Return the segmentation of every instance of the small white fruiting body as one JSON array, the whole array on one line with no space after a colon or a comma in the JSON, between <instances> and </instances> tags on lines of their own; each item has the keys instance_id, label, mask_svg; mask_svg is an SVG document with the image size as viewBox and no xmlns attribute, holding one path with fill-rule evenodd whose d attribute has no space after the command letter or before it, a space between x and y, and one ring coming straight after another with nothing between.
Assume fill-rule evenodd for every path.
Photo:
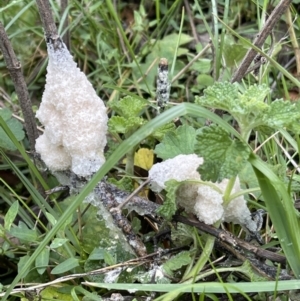
<instances>
[{"instance_id":1,"label":"small white fruiting body","mask_svg":"<svg viewBox=\"0 0 300 301\"><path fill-rule=\"evenodd\" d=\"M60 171L70 169L79 176L87 177L97 171L105 161L103 151L106 144L107 122L108 119L105 106L100 97L98 97L94 89L83 72L78 68L67 48L63 43L58 47L54 48L53 44L49 43L47 45L49 57L49 61L47 69L46 85L41 104L36 116L45 127L44 134L39 137L36 141L36 151L40 154L42 159L51 171Z\"/></svg>"}]
</instances>

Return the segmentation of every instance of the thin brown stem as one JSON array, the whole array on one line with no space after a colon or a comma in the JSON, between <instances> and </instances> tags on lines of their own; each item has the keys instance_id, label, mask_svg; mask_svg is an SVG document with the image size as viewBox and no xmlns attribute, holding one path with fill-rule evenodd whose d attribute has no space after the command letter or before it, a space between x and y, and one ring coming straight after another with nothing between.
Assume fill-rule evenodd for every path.
<instances>
[{"instance_id":1,"label":"thin brown stem","mask_svg":"<svg viewBox=\"0 0 300 301\"><path fill-rule=\"evenodd\" d=\"M199 43L200 42L199 37L197 32L196 27L194 23L195 18L191 10L189 1L188 0L184 0L184 4L188 18L188 19L190 23L191 28L193 35L194 38L197 43Z\"/></svg>"},{"instance_id":2,"label":"thin brown stem","mask_svg":"<svg viewBox=\"0 0 300 301\"><path fill-rule=\"evenodd\" d=\"M253 45L260 48L263 44L267 38L282 15L286 10L292 1L293 0L281 0L270 15L259 34L258 34L253 43ZM247 53L245 57L236 71L231 80L232 84L234 82L239 82L243 77L247 71L255 56L256 56L256 52L252 47Z\"/></svg>"},{"instance_id":3,"label":"thin brown stem","mask_svg":"<svg viewBox=\"0 0 300 301\"><path fill-rule=\"evenodd\" d=\"M21 64L18 60L12 47L5 30L3 25L0 21L0 48L2 52L5 61L11 77L20 103L21 109L24 115L25 127L30 145L31 150L34 151L35 147L35 141L38 136L38 132L33 111L32 110L32 106L27 87L25 80L22 73Z\"/></svg>"},{"instance_id":4,"label":"thin brown stem","mask_svg":"<svg viewBox=\"0 0 300 301\"><path fill-rule=\"evenodd\" d=\"M43 26L45 33L46 38L56 39L59 37L56 25L54 21L50 4L48 0L36 0L41 20L42 20Z\"/></svg>"},{"instance_id":5,"label":"thin brown stem","mask_svg":"<svg viewBox=\"0 0 300 301\"><path fill-rule=\"evenodd\" d=\"M212 226L199 221L184 217L180 215L175 215L173 218L174 221L180 222L197 228L201 231L208 233L222 241L236 248L237 247L252 253L261 258L262 258L281 263L286 263L286 259L285 256L278 254L272 252L251 244L236 237L235 237L230 233L224 230L218 229Z\"/></svg>"}]
</instances>

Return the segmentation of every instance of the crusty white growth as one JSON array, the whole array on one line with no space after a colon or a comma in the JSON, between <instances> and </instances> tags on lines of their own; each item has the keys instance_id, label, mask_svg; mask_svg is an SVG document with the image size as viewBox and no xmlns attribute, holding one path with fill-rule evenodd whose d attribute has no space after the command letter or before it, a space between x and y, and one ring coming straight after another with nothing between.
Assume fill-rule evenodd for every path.
<instances>
[{"instance_id":1,"label":"crusty white growth","mask_svg":"<svg viewBox=\"0 0 300 301\"><path fill-rule=\"evenodd\" d=\"M195 213L194 208L197 198L199 185L195 183L183 183L178 189L176 193L176 200L177 204L184 208L185 208L186 212L189 213ZM199 176L198 180L201 177Z\"/></svg>"},{"instance_id":2,"label":"crusty white growth","mask_svg":"<svg viewBox=\"0 0 300 301\"><path fill-rule=\"evenodd\" d=\"M207 224L212 224L220 220L241 224L251 231L255 232L256 228L256 224L251 218L251 214L248 208L245 200L242 195L232 200L228 205L224 206L223 201L223 195L228 184L228 180L224 179L221 183L207 183L215 185L216 189L213 189L211 186L194 182L186 182L181 185L177 191L176 196L176 200L177 204L184 208L186 212L196 214L199 220ZM193 180L200 180L200 175L197 171L199 165L203 164L203 159L194 154L190 155L180 155L176 157L154 165L149 172L150 183L152 190L159 192L165 188L164 183L170 179L174 179L178 181ZM241 191L239 178L237 178L231 193L232 195Z\"/></svg>"},{"instance_id":3,"label":"crusty white growth","mask_svg":"<svg viewBox=\"0 0 300 301\"><path fill-rule=\"evenodd\" d=\"M174 179L178 181L182 181L191 179L195 179L199 180L200 176L196 169L203 163L203 159L194 154L189 155L179 155L173 158L157 164L153 165L149 172L149 177L151 181L150 184L153 191L159 192L165 188L165 182L171 179Z\"/></svg>"},{"instance_id":4,"label":"crusty white growth","mask_svg":"<svg viewBox=\"0 0 300 301\"><path fill-rule=\"evenodd\" d=\"M194 211L200 221L202 221L207 224L212 224L222 219L224 214L224 210L222 204L223 203L222 194L214 190L210 187L206 185L199 185L198 189L198 193L194 207Z\"/></svg>"},{"instance_id":5,"label":"crusty white growth","mask_svg":"<svg viewBox=\"0 0 300 301\"><path fill-rule=\"evenodd\" d=\"M36 116L45 127L45 133L36 140L36 151L40 154L42 159L51 171L58 171L70 169L77 175L86 177L97 171L105 161L103 151L106 144L107 120L106 108L103 102L97 95L95 91L83 72L78 68L71 55L64 44L54 50L53 45L47 44L49 59L47 70L46 84L42 99L42 102Z\"/></svg>"}]
</instances>

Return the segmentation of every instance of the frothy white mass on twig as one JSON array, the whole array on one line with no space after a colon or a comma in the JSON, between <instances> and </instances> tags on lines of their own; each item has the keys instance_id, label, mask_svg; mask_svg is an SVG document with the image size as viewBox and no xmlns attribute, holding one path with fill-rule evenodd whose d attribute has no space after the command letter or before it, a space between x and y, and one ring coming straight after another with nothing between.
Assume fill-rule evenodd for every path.
<instances>
[{"instance_id":1,"label":"frothy white mass on twig","mask_svg":"<svg viewBox=\"0 0 300 301\"><path fill-rule=\"evenodd\" d=\"M41 104L36 116L45 127L45 133L36 140L36 151L40 154L42 159L51 171L58 171L70 169L79 176L87 177L97 171L105 161L103 151L106 144L107 122L107 117L105 105L101 99L97 94L85 75L77 66L65 45L61 42L59 47L50 42L47 45L49 57L49 61L47 69L46 84Z\"/></svg>"},{"instance_id":2,"label":"frothy white mass on twig","mask_svg":"<svg viewBox=\"0 0 300 301\"><path fill-rule=\"evenodd\" d=\"M251 214L243 195L239 196L234 199L227 205L223 205L223 196L229 180L225 179L219 183L200 183L201 177L197 170L200 165L203 164L203 158L199 157L195 154L189 155L179 155L173 158L160 163L155 164L149 171L150 185L152 190L159 192L165 188L165 182L172 179L182 182L188 180L196 180L193 182L186 182L180 185L176 193L176 201L178 205L184 208L186 212L195 214L199 220L207 224L212 224L220 220L240 224L248 230L255 232L257 227L255 223L251 218ZM237 177L236 181L232 190L231 195L241 191L239 178Z\"/></svg>"}]
</instances>

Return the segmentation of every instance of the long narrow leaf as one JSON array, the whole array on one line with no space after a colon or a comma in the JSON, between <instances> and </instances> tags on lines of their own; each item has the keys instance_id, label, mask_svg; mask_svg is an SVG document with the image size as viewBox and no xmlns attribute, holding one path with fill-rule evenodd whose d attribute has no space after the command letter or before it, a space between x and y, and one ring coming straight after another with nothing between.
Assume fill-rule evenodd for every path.
<instances>
[{"instance_id":1,"label":"long narrow leaf","mask_svg":"<svg viewBox=\"0 0 300 301\"><path fill-rule=\"evenodd\" d=\"M46 183L42 177L40 173L27 154L23 146L22 145L16 138L1 116L0 117L0 125L3 129L7 135L12 141L22 156L23 159L25 160L28 165L28 166L35 176L39 181L45 190L49 189L48 185Z\"/></svg>"},{"instance_id":2,"label":"long narrow leaf","mask_svg":"<svg viewBox=\"0 0 300 301\"><path fill-rule=\"evenodd\" d=\"M209 293L226 293L227 290L230 293L238 293L242 292L246 293L255 292L253 293L264 292L274 292L275 288L279 291L291 290L300 289L300 284L299 280L291 280L287 281L282 281L278 282L274 281L258 282L243 282L231 284L227 283L210 282L194 284L139 284L135 283L131 284L121 283L102 283L84 282L83 284L94 287L119 290L124 290L145 291L168 292L184 293L185 292L192 292L198 293L202 292Z\"/></svg>"},{"instance_id":3,"label":"long narrow leaf","mask_svg":"<svg viewBox=\"0 0 300 301\"><path fill-rule=\"evenodd\" d=\"M267 208L281 245L284 252L296 278L300 278L300 242L299 238L300 228L300 224L297 216L298 214L295 209L291 198L284 184L273 172L266 164L252 154L250 161L253 167L257 177L265 202Z\"/></svg>"}]
</instances>

